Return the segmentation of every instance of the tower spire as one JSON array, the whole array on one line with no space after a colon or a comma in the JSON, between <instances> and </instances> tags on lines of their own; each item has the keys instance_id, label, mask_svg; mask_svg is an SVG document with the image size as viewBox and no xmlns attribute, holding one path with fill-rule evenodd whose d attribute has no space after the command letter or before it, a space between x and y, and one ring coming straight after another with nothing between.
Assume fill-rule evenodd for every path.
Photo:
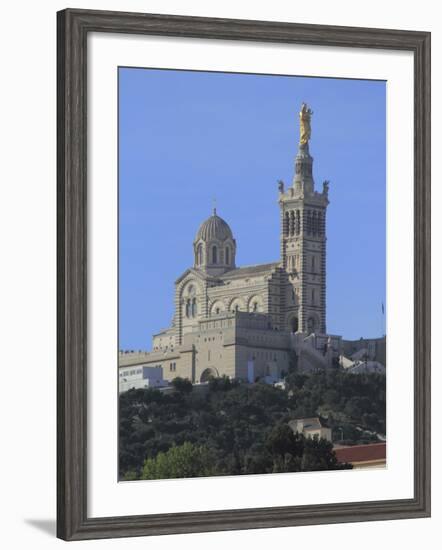
<instances>
[{"instance_id":1,"label":"tower spire","mask_svg":"<svg viewBox=\"0 0 442 550\"><path fill-rule=\"evenodd\" d=\"M286 272L288 293L286 299L284 317L288 330L326 334L326 213L328 202L328 182L324 183L323 192L315 192L312 171L313 158L309 154L309 141L311 137L311 118L313 111L303 102L299 114L299 142L295 162L295 171L292 187L286 190L280 184L279 193L279 201L281 217L281 265Z\"/></svg>"}]
</instances>

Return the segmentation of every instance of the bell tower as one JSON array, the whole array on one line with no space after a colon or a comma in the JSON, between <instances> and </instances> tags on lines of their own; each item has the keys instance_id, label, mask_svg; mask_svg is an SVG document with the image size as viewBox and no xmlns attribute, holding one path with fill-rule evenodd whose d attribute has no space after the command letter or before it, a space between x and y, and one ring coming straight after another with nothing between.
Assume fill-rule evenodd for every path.
<instances>
[{"instance_id":1,"label":"bell tower","mask_svg":"<svg viewBox=\"0 0 442 550\"><path fill-rule=\"evenodd\" d=\"M312 110L303 102L299 115L300 123L300 136L298 150L295 160L295 173L291 187L285 190L283 182L279 182L279 197L281 228L280 242L281 256L281 265L287 273L287 287L285 299L285 307L286 329L295 332L326 334L326 211L329 203L328 196L329 181L324 181L322 192L315 191L312 169L313 161L309 151L309 142L311 135L311 122Z\"/></svg>"}]
</instances>

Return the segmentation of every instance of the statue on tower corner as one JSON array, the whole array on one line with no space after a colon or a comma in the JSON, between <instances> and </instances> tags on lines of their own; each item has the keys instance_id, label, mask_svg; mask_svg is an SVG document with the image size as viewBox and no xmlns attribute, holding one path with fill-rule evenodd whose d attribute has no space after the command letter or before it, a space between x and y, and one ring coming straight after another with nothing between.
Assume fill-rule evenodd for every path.
<instances>
[{"instance_id":1,"label":"statue on tower corner","mask_svg":"<svg viewBox=\"0 0 442 550\"><path fill-rule=\"evenodd\" d=\"M300 120L300 145L306 145L310 139L311 135L311 126L310 122L313 111L308 107L306 103L302 103L301 110L299 114Z\"/></svg>"},{"instance_id":2,"label":"statue on tower corner","mask_svg":"<svg viewBox=\"0 0 442 550\"><path fill-rule=\"evenodd\" d=\"M330 181L328 180L324 180L323 185L323 193L326 197L328 196L329 188Z\"/></svg>"}]
</instances>

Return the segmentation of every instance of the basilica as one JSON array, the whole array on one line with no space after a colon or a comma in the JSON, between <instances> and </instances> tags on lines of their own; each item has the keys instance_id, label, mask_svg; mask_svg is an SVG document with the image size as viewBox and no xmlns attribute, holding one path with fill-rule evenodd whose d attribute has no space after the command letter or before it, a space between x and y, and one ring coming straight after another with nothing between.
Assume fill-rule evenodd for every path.
<instances>
[{"instance_id":1,"label":"basilica","mask_svg":"<svg viewBox=\"0 0 442 550\"><path fill-rule=\"evenodd\" d=\"M290 365L297 364L300 369L314 369L328 367L341 354L342 342L340 337L326 334L326 214L329 201L329 184L325 181L320 192L315 189L312 170L313 160L309 151L312 111L303 103L299 114L300 124L299 147L295 158L293 182L287 188L282 181L278 182L280 222L279 259L263 265L236 266L237 241L229 225L214 209L212 215L200 225L193 243L193 264L175 280L175 310L172 326L153 336L151 352L119 352L119 369L155 367L157 373L160 368L165 381L181 376L195 383L204 383L212 376L226 376L251 382L261 379L275 381L283 377Z\"/></svg>"}]
</instances>

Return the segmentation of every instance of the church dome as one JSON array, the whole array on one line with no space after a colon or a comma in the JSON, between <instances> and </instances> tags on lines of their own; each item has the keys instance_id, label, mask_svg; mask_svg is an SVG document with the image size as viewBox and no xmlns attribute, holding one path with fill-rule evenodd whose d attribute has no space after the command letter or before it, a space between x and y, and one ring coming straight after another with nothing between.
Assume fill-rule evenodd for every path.
<instances>
[{"instance_id":1,"label":"church dome","mask_svg":"<svg viewBox=\"0 0 442 550\"><path fill-rule=\"evenodd\" d=\"M206 242L213 240L217 240L222 242L228 239L233 240L233 235L228 223L216 214L216 208L213 213L206 221L204 221L201 225L197 233L195 240L196 241L202 240Z\"/></svg>"}]
</instances>

